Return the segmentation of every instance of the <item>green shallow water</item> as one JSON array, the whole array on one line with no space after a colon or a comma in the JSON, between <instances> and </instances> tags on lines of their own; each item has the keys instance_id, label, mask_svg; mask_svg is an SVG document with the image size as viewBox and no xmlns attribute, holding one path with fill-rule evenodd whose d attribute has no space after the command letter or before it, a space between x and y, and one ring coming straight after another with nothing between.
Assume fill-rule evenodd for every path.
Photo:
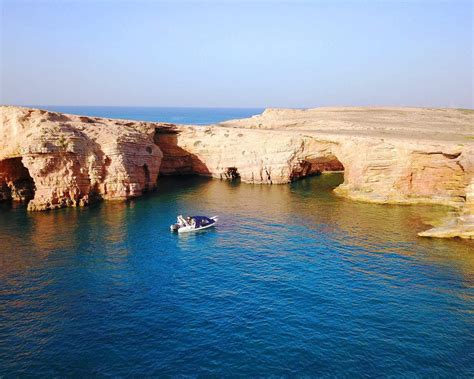
<instances>
[{"instance_id":1,"label":"green shallow water","mask_svg":"<svg viewBox=\"0 0 474 379\"><path fill-rule=\"evenodd\" d=\"M432 206L393 206L359 203L335 196L331 191L343 178L339 175L325 175L282 186L245 185L198 178L160 178L158 191L130 202L105 202L85 209L67 209L43 213L27 213L24 207L0 205L0 376L41 376L196 376L404 376L474 376L474 243L467 241L417 238L417 232L428 228L430 222L446 215L447 208ZM175 235L167 229L179 213L220 215L218 228L197 234Z\"/></svg>"}]
</instances>

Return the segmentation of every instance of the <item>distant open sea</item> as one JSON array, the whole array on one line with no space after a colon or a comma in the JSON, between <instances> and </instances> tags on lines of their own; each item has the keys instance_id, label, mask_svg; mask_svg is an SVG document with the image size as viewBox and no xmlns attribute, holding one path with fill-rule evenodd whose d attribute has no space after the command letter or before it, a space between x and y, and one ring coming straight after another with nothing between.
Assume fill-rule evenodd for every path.
<instances>
[{"instance_id":1,"label":"distant open sea","mask_svg":"<svg viewBox=\"0 0 474 379\"><path fill-rule=\"evenodd\" d=\"M119 119L160 122L166 122L180 124L194 124L203 125L212 124L227 120L233 119L246 118L263 112L264 108L207 108L185 107L134 107L112 106L65 106L43 105L29 105L29 107L38 108L57 112L80 115Z\"/></svg>"}]
</instances>

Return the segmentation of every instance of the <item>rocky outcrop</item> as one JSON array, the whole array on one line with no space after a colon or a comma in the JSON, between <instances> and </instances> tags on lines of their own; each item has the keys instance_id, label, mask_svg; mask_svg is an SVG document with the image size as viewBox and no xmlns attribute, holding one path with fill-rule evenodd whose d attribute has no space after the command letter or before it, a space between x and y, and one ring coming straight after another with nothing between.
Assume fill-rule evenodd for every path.
<instances>
[{"instance_id":1,"label":"rocky outcrop","mask_svg":"<svg viewBox=\"0 0 474 379\"><path fill-rule=\"evenodd\" d=\"M418 233L420 236L429 237L447 238L458 237L470 239L474 239L474 181L472 181L466 190L466 202L458 214L455 212L446 218L440 226Z\"/></svg>"},{"instance_id":2,"label":"rocky outcrop","mask_svg":"<svg viewBox=\"0 0 474 379\"><path fill-rule=\"evenodd\" d=\"M242 182L262 184L281 184L312 174L328 171L344 171L344 183L336 189L337 193L353 199L381 203L430 203L461 206L466 202L466 190L473 173L472 151L467 147L456 143L418 142L380 138L363 138L356 136L333 135L292 130L283 131L245 130L241 128L209 127L189 127L181 126L172 135L161 137L158 144L164 153L164 161L168 162L166 166L166 174L196 173L226 179L229 171L236 173Z\"/></svg>"},{"instance_id":3,"label":"rocky outcrop","mask_svg":"<svg viewBox=\"0 0 474 379\"><path fill-rule=\"evenodd\" d=\"M15 107L1 107L0 150L0 191L2 199L17 198L31 199L28 204L28 210L41 210L84 205L97 198L112 199L125 199L140 195L145 191L155 187L162 155L160 150L149 137L133 128L128 123L119 121L59 114L52 112Z\"/></svg>"},{"instance_id":4,"label":"rocky outcrop","mask_svg":"<svg viewBox=\"0 0 474 379\"><path fill-rule=\"evenodd\" d=\"M472 238L474 227L472 221L472 190L470 186L474 173L474 112L467 110L438 110L402 108L386 109L342 108L338 109L293 110L267 110L262 114L248 119L228 121L216 126L201 127L183 126L176 127L173 136L161 138L158 143L165 156L167 174L190 172L226 179L239 179L247 183L268 184L287 183L298 178L320 172L344 170L344 183L335 190L337 194L356 200L380 203L414 204L418 203L441 204L455 207L460 215L450 219L443 230L438 228L419 234L425 236L453 236ZM178 153L179 159L173 160L174 152Z\"/></svg>"},{"instance_id":5,"label":"rocky outcrop","mask_svg":"<svg viewBox=\"0 0 474 379\"><path fill-rule=\"evenodd\" d=\"M248 119L227 121L219 125L201 126L163 124L75 116L15 107L2 107L2 124L0 132L0 199L30 200L28 209L47 209L65 206L84 205L94 198L123 199L139 195L155 186L158 175L180 175L195 174L256 184L283 184L306 176L328 171L344 171L344 183L335 189L337 194L357 200L384 203L425 203L449 205L455 210L445 224L419 234L425 236L474 238L474 112L470 110L394 108L323 108L307 110L271 109Z\"/></svg>"},{"instance_id":6,"label":"rocky outcrop","mask_svg":"<svg viewBox=\"0 0 474 379\"><path fill-rule=\"evenodd\" d=\"M344 160L349 160L351 164L345 175L345 181L335 192L357 200L385 203L429 203L459 206L465 204L467 186L472 175L472 165L471 154L460 146L452 145L440 146L436 144L426 143L422 144L403 141L383 141L378 142L360 141L356 146L343 148Z\"/></svg>"},{"instance_id":7,"label":"rocky outcrop","mask_svg":"<svg viewBox=\"0 0 474 379\"><path fill-rule=\"evenodd\" d=\"M178 174L190 172L222 179L239 179L243 182L257 184L283 184L302 177L326 171L343 171L343 164L335 157L334 150L338 148L336 143L289 132L248 130L213 126L203 127L182 126L175 128L174 134L160 135L158 145L164 153L163 162L167 162L165 174ZM176 153L178 159L173 159Z\"/></svg>"}]
</instances>

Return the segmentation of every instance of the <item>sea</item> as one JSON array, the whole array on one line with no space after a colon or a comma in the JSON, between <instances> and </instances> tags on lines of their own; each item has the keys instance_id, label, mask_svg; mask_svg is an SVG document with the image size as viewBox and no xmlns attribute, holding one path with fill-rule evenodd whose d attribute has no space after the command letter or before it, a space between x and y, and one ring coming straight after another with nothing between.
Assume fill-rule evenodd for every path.
<instances>
[{"instance_id":1,"label":"sea","mask_svg":"<svg viewBox=\"0 0 474 379\"><path fill-rule=\"evenodd\" d=\"M233 119L246 118L263 113L264 108L210 108L188 107L134 107L112 106L61 106L39 105L32 105L29 107L64 113L88 116L142 121L161 122L181 124L207 125Z\"/></svg>"},{"instance_id":2,"label":"sea","mask_svg":"<svg viewBox=\"0 0 474 379\"><path fill-rule=\"evenodd\" d=\"M447 215L448 207L428 205L384 205L361 203L336 196L332 190L343 181L343 175L334 173L307 178L288 185L254 185L193 177L159 177L157 191L127 202L101 202L85 208L62 209L49 212L27 212L24 205L0 203L0 378L19 377L377 377L473 378L474 372L474 241L420 238L416 234ZM251 115L259 110L229 110L161 109L133 109L74 107L50 107L58 111L107 117L202 124ZM219 215L217 227L198 233L179 235L168 230L179 214Z\"/></svg>"}]
</instances>

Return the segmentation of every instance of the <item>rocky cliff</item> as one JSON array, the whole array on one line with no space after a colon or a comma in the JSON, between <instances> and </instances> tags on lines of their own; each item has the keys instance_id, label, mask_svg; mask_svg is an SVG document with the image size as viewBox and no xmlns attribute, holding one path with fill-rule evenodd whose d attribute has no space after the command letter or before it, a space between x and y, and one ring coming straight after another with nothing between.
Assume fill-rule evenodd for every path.
<instances>
[{"instance_id":1,"label":"rocky cliff","mask_svg":"<svg viewBox=\"0 0 474 379\"><path fill-rule=\"evenodd\" d=\"M162 156L160 149L146 136L131 127L130 123L113 120L67 115L39 110L14 107L1 107L0 147L0 199L29 200L28 210L41 210L72 206L86 205L95 198L112 199L124 199L140 195L145 191L155 187Z\"/></svg>"},{"instance_id":2,"label":"rocky cliff","mask_svg":"<svg viewBox=\"0 0 474 379\"><path fill-rule=\"evenodd\" d=\"M239 179L244 182L259 184L283 184L305 176L327 171L344 171L344 183L335 190L337 194L357 200L385 203L428 203L449 205L456 209L444 225L421 234L425 236L474 238L474 112L469 110L396 108L323 108L307 110L291 110L271 109L248 119L227 121L219 125L195 126L150 123L75 116L17 107L2 107L2 123L0 131L0 198L29 201L28 209L46 209L64 206L86 204L91 198L120 199L136 196L155 186L158 174L165 175L197 174L224 179Z\"/></svg>"},{"instance_id":3,"label":"rocky cliff","mask_svg":"<svg viewBox=\"0 0 474 379\"><path fill-rule=\"evenodd\" d=\"M279 184L288 182L315 173L329 171L344 171L344 183L335 190L337 194L356 200L381 203L413 204L418 203L444 204L456 209L443 226L422 233L423 236L474 238L474 192L474 111L449 109L379 108L321 108L308 110L292 110L270 109L259 115L247 119L227 121L215 126L202 127L180 126L175 128L175 134L162 134L157 141L164 154L163 163L163 173L170 174L192 172L224 179L238 178L247 183Z\"/></svg>"}]
</instances>

